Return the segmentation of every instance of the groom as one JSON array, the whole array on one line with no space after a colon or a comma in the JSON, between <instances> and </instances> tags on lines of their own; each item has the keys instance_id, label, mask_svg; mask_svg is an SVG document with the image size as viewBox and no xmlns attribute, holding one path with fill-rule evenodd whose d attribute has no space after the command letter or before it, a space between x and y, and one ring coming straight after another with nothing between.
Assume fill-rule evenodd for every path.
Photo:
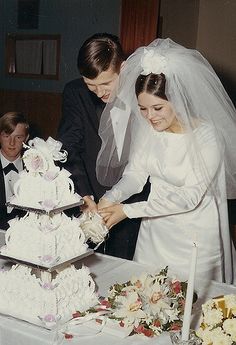
<instances>
[{"instance_id":1,"label":"groom","mask_svg":"<svg viewBox=\"0 0 236 345\"><path fill-rule=\"evenodd\" d=\"M82 77L69 82L64 88L63 97L62 119L59 125L58 134L58 138L63 144L63 148L68 151L68 158L65 168L71 172L76 191L82 196L86 204L87 209L91 211L97 211L96 204L108 188L100 185L96 177L96 160L101 144L101 140L98 134L99 123L101 114L106 104L118 78L121 66L124 61L124 54L120 43L118 37L107 33L99 33L92 36L85 41L79 51L78 58L78 68ZM118 225L110 233L104 248L100 249L107 254L132 260L136 243L140 223L140 219L133 219L124 221ZM148 186L146 190L140 195L138 200L146 200L148 193ZM130 202L134 202L135 195Z\"/></svg>"}]
</instances>

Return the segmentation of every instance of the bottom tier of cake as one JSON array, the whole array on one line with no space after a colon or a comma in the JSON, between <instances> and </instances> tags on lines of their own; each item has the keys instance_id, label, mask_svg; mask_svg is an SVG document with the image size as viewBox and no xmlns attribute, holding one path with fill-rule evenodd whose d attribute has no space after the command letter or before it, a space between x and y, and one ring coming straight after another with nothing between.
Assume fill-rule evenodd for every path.
<instances>
[{"instance_id":1,"label":"bottom tier of cake","mask_svg":"<svg viewBox=\"0 0 236 345\"><path fill-rule=\"evenodd\" d=\"M49 273L49 272L31 268L23 265L14 265L8 270L4 268L0 270L0 313L12 316L29 322L49 329L54 329L57 325L62 324L72 318L72 314L77 310L84 311L98 303L95 284L91 276L88 268L84 266L80 269L76 269L73 265L71 265L59 272Z\"/></svg>"}]
</instances>

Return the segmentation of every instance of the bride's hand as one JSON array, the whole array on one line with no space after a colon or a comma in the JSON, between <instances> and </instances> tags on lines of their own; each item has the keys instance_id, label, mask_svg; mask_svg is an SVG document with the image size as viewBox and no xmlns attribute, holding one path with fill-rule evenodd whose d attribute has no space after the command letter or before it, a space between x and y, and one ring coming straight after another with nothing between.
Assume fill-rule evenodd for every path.
<instances>
[{"instance_id":1,"label":"bride's hand","mask_svg":"<svg viewBox=\"0 0 236 345\"><path fill-rule=\"evenodd\" d=\"M98 212L102 217L108 229L109 229L119 222L127 217L123 210L123 204L116 204L114 205L100 209Z\"/></svg>"},{"instance_id":2,"label":"bride's hand","mask_svg":"<svg viewBox=\"0 0 236 345\"><path fill-rule=\"evenodd\" d=\"M104 198L101 198L99 201L99 203L97 205L98 210L102 209L106 207L114 205L115 204L110 201Z\"/></svg>"},{"instance_id":3,"label":"bride's hand","mask_svg":"<svg viewBox=\"0 0 236 345\"><path fill-rule=\"evenodd\" d=\"M83 197L84 202L85 202L83 206L82 204L81 210L84 212L97 212L97 205L94 201L91 196L88 195Z\"/></svg>"}]
</instances>

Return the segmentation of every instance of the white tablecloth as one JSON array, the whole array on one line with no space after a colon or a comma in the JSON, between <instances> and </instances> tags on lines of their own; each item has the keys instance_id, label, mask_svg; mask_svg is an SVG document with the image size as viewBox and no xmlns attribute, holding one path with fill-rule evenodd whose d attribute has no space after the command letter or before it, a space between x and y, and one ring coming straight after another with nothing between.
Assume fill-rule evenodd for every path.
<instances>
[{"instance_id":1,"label":"white tablecloth","mask_svg":"<svg viewBox=\"0 0 236 345\"><path fill-rule=\"evenodd\" d=\"M149 338L137 335L123 339L110 335L104 333L100 333L94 336L76 337L70 340L57 340L57 335L55 331L50 331L30 324L26 322L9 317L0 315L0 345L53 345L57 344L70 345L92 345L96 344L101 345L145 345L149 345L153 344L158 345L170 345L169 334L164 334L159 337ZM95 254L83 260L83 264L90 268L91 273L98 287L98 291L99 295L106 296L108 290L111 285L117 282L126 282L132 275L141 273L145 271L158 272L160 268L148 267L135 263L136 262L116 258L100 254ZM192 328L196 327L198 321L202 303L211 297L232 293L236 295L236 287L211 281L196 282L196 290L198 294L198 300L194 307L194 314L192 322ZM77 263L78 267L82 264Z\"/></svg>"}]
</instances>

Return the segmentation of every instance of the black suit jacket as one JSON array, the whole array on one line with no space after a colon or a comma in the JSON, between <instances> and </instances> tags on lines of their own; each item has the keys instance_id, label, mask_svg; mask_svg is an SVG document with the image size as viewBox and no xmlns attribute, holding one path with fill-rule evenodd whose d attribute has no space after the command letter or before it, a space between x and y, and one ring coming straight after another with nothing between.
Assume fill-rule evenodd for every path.
<instances>
[{"instance_id":1,"label":"black suit jacket","mask_svg":"<svg viewBox=\"0 0 236 345\"><path fill-rule=\"evenodd\" d=\"M96 203L105 192L106 188L100 185L96 177L96 160L101 144L101 140L98 134L98 131L100 116L105 105L93 92L89 91L83 79L77 79L66 84L63 93L63 113L61 121L59 125L58 134L58 139L63 143L63 147L68 153L68 157L67 161L63 166L71 172L76 191L82 196L87 195L94 195Z\"/></svg>"},{"instance_id":2,"label":"black suit jacket","mask_svg":"<svg viewBox=\"0 0 236 345\"><path fill-rule=\"evenodd\" d=\"M10 212L12 213L7 213L6 200L6 195L4 178L4 174L2 168L1 159L0 161L0 229L6 230L9 226L8 221L18 216L20 217L26 214L26 212L21 210L14 209Z\"/></svg>"},{"instance_id":3,"label":"black suit jacket","mask_svg":"<svg viewBox=\"0 0 236 345\"><path fill-rule=\"evenodd\" d=\"M63 166L71 172L76 191L82 196L87 195L93 195L96 203L108 188L99 184L96 177L96 164L97 156L101 146L101 140L98 134L98 130L100 117L105 105L93 92L89 91L83 79L77 79L66 84L63 94L63 113L58 132L58 139L63 143L63 147L68 153L68 157L67 161ZM136 243L140 223L140 219L135 220L125 219L114 227L109 233L109 238L106 242L104 248L99 246L99 251L103 251L107 254L125 258L132 259ZM133 202L142 200L146 200L149 192L149 185L147 185L143 193L133 196L126 202Z\"/></svg>"}]
</instances>

